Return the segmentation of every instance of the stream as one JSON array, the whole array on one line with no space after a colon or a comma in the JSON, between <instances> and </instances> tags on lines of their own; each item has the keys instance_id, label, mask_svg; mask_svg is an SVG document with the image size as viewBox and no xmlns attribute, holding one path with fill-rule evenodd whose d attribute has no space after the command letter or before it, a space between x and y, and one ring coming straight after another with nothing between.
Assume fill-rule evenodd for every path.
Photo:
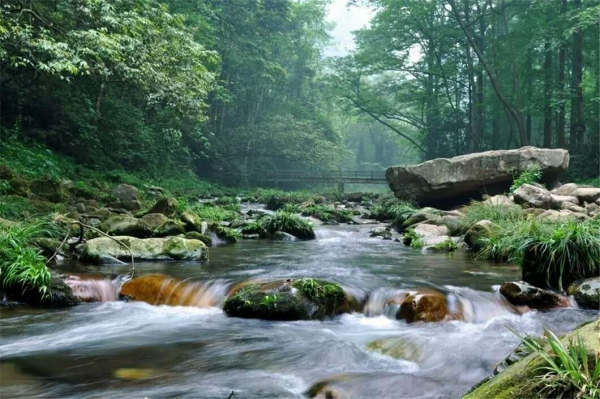
<instances>
[{"instance_id":1,"label":"stream","mask_svg":"<svg viewBox=\"0 0 600 399\"><path fill-rule=\"evenodd\" d=\"M1 398L228 398L233 391L236 399L273 398L304 398L306 390L315 383L328 379L351 398L458 398L493 371L494 367L515 348L519 341L508 327L523 333L542 334L544 327L561 334L594 317L595 312L571 308L544 312L514 313L496 292L501 282L520 279L519 268L476 260L462 250L452 254L423 254L400 243L368 237L373 225L345 226L318 226L316 241L282 242L247 240L234 245L220 245L212 248L208 263L178 262L136 263L136 275L159 273L182 279L191 287L189 303L197 306L155 306L140 302L111 301L87 304L64 310L45 310L21 307L3 308L1 312L0 375ZM300 277L316 277L338 282L354 297L368 298L364 313L347 314L328 321L273 322L226 317L221 308L224 296L235 283L253 279L285 279ZM408 324L389 317L384 310L385 299L402 288L432 288L447 294L450 303L461 303L465 321ZM369 342L386 337L397 337L419 349L417 360L400 360L366 349ZM110 278L129 272L129 266L96 266L65 263L58 266L60 272ZM107 279L104 288L112 287Z\"/></svg>"}]
</instances>

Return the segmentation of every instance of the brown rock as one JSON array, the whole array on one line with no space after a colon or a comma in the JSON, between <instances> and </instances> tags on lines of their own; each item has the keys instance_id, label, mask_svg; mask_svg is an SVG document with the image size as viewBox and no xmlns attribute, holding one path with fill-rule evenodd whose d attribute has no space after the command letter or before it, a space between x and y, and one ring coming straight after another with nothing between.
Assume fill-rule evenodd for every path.
<instances>
[{"instance_id":1,"label":"brown rock","mask_svg":"<svg viewBox=\"0 0 600 399\"><path fill-rule=\"evenodd\" d=\"M515 282L508 282L501 285L500 292L511 304L518 306L527 306L534 309L545 310L569 306L569 300L565 297L549 290L545 290L531 285L523 281L519 281Z\"/></svg>"},{"instance_id":2,"label":"brown rock","mask_svg":"<svg viewBox=\"0 0 600 399\"><path fill-rule=\"evenodd\" d=\"M410 292L405 299L401 302L400 307L396 315L397 319L405 320L409 323L420 321L429 322L435 322L443 320L451 316L447 306L447 302L444 295L436 291L425 289Z\"/></svg>"}]
</instances>

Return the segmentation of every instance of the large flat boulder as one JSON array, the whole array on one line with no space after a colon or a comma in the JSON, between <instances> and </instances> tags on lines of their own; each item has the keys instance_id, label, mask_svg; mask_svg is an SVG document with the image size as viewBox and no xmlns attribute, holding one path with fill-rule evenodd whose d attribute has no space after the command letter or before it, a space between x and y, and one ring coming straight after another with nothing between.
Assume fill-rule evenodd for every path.
<instances>
[{"instance_id":1,"label":"large flat boulder","mask_svg":"<svg viewBox=\"0 0 600 399\"><path fill-rule=\"evenodd\" d=\"M208 251L205 245L202 241L180 237L154 238L149 238L143 239L125 236L117 236L113 237L102 237L91 239L83 246L81 259L99 263L101 263L107 259L114 258L127 261L132 257L136 260L206 260L208 257Z\"/></svg>"},{"instance_id":2,"label":"large flat boulder","mask_svg":"<svg viewBox=\"0 0 600 399\"><path fill-rule=\"evenodd\" d=\"M408 198L417 202L421 205L429 205L443 208L466 203L473 199L480 199L483 194L492 195L507 191L512 183L514 174L526 170L534 165L538 166L542 173L542 181L550 187L555 186L561 174L569 165L569 154L567 150L561 149L544 149L533 147L524 147L519 149L490 151L459 156L449 159L441 158L414 165L406 165L394 166L387 169L386 177L391 189L397 198Z\"/></svg>"}]
</instances>

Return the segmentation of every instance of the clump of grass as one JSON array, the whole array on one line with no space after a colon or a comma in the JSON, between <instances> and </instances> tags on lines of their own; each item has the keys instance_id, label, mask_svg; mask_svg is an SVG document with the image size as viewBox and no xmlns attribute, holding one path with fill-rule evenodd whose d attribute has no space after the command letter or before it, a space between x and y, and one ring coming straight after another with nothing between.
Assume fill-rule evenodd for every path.
<instances>
[{"instance_id":1,"label":"clump of grass","mask_svg":"<svg viewBox=\"0 0 600 399\"><path fill-rule=\"evenodd\" d=\"M322 280L311 278L304 278L293 283L293 287L301 291L303 295L317 305L318 307L317 313L327 314L346 302L346 294L342 287L337 283L332 283Z\"/></svg>"},{"instance_id":2,"label":"clump of grass","mask_svg":"<svg viewBox=\"0 0 600 399\"><path fill-rule=\"evenodd\" d=\"M589 399L600 398L600 354L589 354L584 342L578 337L574 339L570 337L566 345L551 331L545 330L544 335L550 348L548 352L539 341L532 337L523 337L516 333L530 350L540 356L545 363L535 371L543 373L537 377L531 389L541 398L584 398Z\"/></svg>"},{"instance_id":3,"label":"clump of grass","mask_svg":"<svg viewBox=\"0 0 600 399\"><path fill-rule=\"evenodd\" d=\"M464 233L474 224L482 220L489 220L496 224L501 226L510 225L526 220L526 216L523 212L521 207L517 205L512 206L498 205L475 201L471 203L464 211L464 216L460 219L459 230Z\"/></svg>"},{"instance_id":4,"label":"clump of grass","mask_svg":"<svg viewBox=\"0 0 600 399\"><path fill-rule=\"evenodd\" d=\"M238 218L239 216L238 212L233 210L228 209L224 207L216 206L213 204L207 203L202 204L198 204L190 205L186 208L204 220L216 222L221 221L232 221Z\"/></svg>"},{"instance_id":5,"label":"clump of grass","mask_svg":"<svg viewBox=\"0 0 600 399\"><path fill-rule=\"evenodd\" d=\"M264 231L271 235L278 231L280 231L291 234L300 239L314 239L315 235L312 224L298 215L291 213L282 211L278 211L275 215L266 216L258 220L262 227L263 231Z\"/></svg>"},{"instance_id":6,"label":"clump of grass","mask_svg":"<svg viewBox=\"0 0 600 399\"><path fill-rule=\"evenodd\" d=\"M524 184L532 184L537 183L541 180L542 174L540 168L536 163L517 175L513 176L513 183L510 188L510 192L514 192L516 190Z\"/></svg>"},{"instance_id":7,"label":"clump of grass","mask_svg":"<svg viewBox=\"0 0 600 399\"><path fill-rule=\"evenodd\" d=\"M213 223L211 226L211 230L216 234L218 238L227 242L232 243L236 243L241 237L242 239L242 234L239 230L226 227L221 225L217 223Z\"/></svg>"},{"instance_id":8,"label":"clump of grass","mask_svg":"<svg viewBox=\"0 0 600 399\"><path fill-rule=\"evenodd\" d=\"M9 227L0 226L0 280L2 287L6 288L16 286L23 290L29 289L38 291L42 299L46 298L49 294L49 288L51 277L50 272L46 266L46 258L42 255L42 251L32 246L34 239L42 237L52 237L57 235L57 228L45 220L37 220L29 222L21 222Z\"/></svg>"},{"instance_id":9,"label":"clump of grass","mask_svg":"<svg viewBox=\"0 0 600 399\"><path fill-rule=\"evenodd\" d=\"M370 213L370 217L379 221L390 220L394 221L394 224L401 225L409 218L418 212L418 210L414 204L407 201L399 200L392 196L385 196L380 198L380 200Z\"/></svg>"},{"instance_id":10,"label":"clump of grass","mask_svg":"<svg viewBox=\"0 0 600 399\"><path fill-rule=\"evenodd\" d=\"M558 224L540 224L536 230L530 230L533 234L523 237L520 247L526 257L533 260L546 275L546 280L549 285L555 285L551 282L557 277L558 283L556 288L563 290L563 284L565 277L569 279L564 285L568 285L573 280L595 276L600 272L600 221L596 219L591 219L584 222L569 221Z\"/></svg>"},{"instance_id":11,"label":"clump of grass","mask_svg":"<svg viewBox=\"0 0 600 399\"><path fill-rule=\"evenodd\" d=\"M314 204L309 206L302 210L302 216L310 216L326 222L333 221L340 223L348 223L353 221L352 216L352 212L342 209L335 209L331 206L320 204Z\"/></svg>"},{"instance_id":12,"label":"clump of grass","mask_svg":"<svg viewBox=\"0 0 600 399\"><path fill-rule=\"evenodd\" d=\"M424 242L422 236L417 233L412 229L408 229L404 234L402 239L404 244L411 247L411 248L420 249L424 247Z\"/></svg>"}]
</instances>

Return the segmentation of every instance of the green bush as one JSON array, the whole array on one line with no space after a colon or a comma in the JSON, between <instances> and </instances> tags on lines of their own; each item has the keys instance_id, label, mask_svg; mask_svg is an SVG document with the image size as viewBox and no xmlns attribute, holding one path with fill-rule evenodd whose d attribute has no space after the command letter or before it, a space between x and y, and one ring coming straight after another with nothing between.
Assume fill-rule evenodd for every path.
<instances>
[{"instance_id":1,"label":"green bush","mask_svg":"<svg viewBox=\"0 0 600 399\"><path fill-rule=\"evenodd\" d=\"M513 179L513 183L510 188L510 192L513 192L518 189L521 185L526 184L531 184L538 183L542 176L541 170L537 164L531 166L526 170L517 175Z\"/></svg>"}]
</instances>

